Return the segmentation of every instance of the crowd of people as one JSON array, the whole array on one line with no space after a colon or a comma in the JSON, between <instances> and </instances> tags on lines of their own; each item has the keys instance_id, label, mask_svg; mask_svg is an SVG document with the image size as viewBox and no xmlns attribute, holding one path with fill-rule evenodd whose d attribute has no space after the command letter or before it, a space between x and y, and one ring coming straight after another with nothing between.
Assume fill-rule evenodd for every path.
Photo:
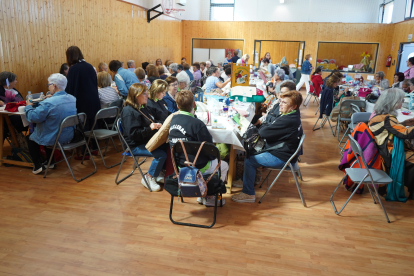
<instances>
[{"instance_id":1,"label":"crowd of people","mask_svg":"<svg viewBox=\"0 0 414 276\"><path fill-rule=\"evenodd\" d=\"M147 183L153 191L159 191L164 180L168 148L181 140L214 142L212 137L204 123L195 116L196 105L192 86L204 86L206 92L226 86L231 80L231 63L248 64L250 55L238 56L238 52L228 53L225 62L216 65L210 60L203 62L195 62L190 66L183 57L179 64L167 59L164 64L161 59L143 63L141 67L137 67L134 60L128 60L125 69L122 61L112 59L108 64L100 62L97 70L86 61L80 49L74 45L66 50L66 63L61 66L59 73L52 74L48 79L48 96L35 107L29 99L25 111L27 120L36 125L29 137L29 150L34 162L33 174L38 174L45 170L46 164L40 154L40 146L52 146L56 139L60 124L65 117L83 112L87 115L84 130L90 130L94 123L96 113L101 109L109 106L114 101L124 99L124 106L120 115L124 138L134 154L153 157L148 173L140 182L148 189ZM289 64L283 62L276 67L272 63L270 53L266 53L261 61L258 69L265 75L268 81L266 85L268 95L259 112L251 122L258 128L260 136L266 139L265 149L281 144L275 149L247 157L244 164L245 168L242 180L233 184L243 188L242 192L231 197L234 202L255 202L254 180L257 167L282 167L296 150L303 132L299 108L303 100L299 91L304 83L308 92L322 93L321 99L327 101L334 99L337 103L347 94L346 90L340 91L338 87L343 77L342 73L336 70L323 80L321 68L313 69L311 55L306 55L301 70L301 77L296 86ZM414 127L404 128L414 125L411 121L399 123L393 118L394 110L400 108L402 91L410 92L414 90L414 57L407 61L408 70L403 73L396 73L392 87L386 91L375 106L375 115L368 124L375 135L383 157L389 159L390 155L389 147L382 146L391 143L383 131L409 139L414 138ZM168 116L175 112L169 131L169 142L150 152L144 147L161 127ZM23 96L14 88L17 82L17 76L9 72L1 72L0 77L0 96L4 96L5 90L9 89L23 100ZM218 164L216 159L205 156L198 158L196 166L204 174L210 174ZM383 72L377 72L372 83L388 89L389 85ZM60 138L59 143L69 143L73 137L73 129L65 129ZM16 130L20 132L26 129L22 124L20 116L11 116L10 118ZM209 206L214 205L214 197L199 198L199 203ZM228 168L227 162L221 162L222 181L226 180ZM389 97L393 107L385 105ZM180 160L180 166L184 165L184 155ZM312 91L309 83L310 79L313 83ZM320 112L327 112L322 107ZM297 162L297 156L292 162Z\"/></svg>"}]
</instances>

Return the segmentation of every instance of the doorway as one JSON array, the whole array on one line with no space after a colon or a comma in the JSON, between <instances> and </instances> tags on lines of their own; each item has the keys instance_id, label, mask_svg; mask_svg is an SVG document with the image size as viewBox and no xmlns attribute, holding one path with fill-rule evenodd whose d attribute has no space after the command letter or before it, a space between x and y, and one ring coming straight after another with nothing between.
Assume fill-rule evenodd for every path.
<instances>
[{"instance_id":1,"label":"doorway","mask_svg":"<svg viewBox=\"0 0 414 276\"><path fill-rule=\"evenodd\" d=\"M400 43L400 45L398 53L398 57L397 61L396 72L394 73L400 72L404 73L407 69L409 69L406 64L406 62L410 57L414 57L414 43L408 42L402 42L404 43Z\"/></svg>"},{"instance_id":2,"label":"doorway","mask_svg":"<svg viewBox=\"0 0 414 276\"><path fill-rule=\"evenodd\" d=\"M302 64L304 57L305 45L305 41L296 41L274 40L254 40L254 53L256 53L253 58L253 66L259 67L260 61L268 51L270 53L271 57L272 64L279 64L284 56L289 64L295 64L295 67Z\"/></svg>"}]
</instances>

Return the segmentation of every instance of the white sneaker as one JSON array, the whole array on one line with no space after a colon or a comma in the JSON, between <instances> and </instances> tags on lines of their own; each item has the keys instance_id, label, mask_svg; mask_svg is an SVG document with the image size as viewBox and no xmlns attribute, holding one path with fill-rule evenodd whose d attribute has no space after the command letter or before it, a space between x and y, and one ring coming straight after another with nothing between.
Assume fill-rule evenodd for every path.
<instances>
[{"instance_id":1,"label":"white sneaker","mask_svg":"<svg viewBox=\"0 0 414 276\"><path fill-rule=\"evenodd\" d=\"M198 197L197 200L197 201L199 204L203 204L203 202L204 202L202 197Z\"/></svg>"},{"instance_id":2,"label":"white sneaker","mask_svg":"<svg viewBox=\"0 0 414 276\"><path fill-rule=\"evenodd\" d=\"M164 183L165 173L166 172L161 171L158 177L155 178L156 182L160 183Z\"/></svg>"},{"instance_id":3,"label":"white sneaker","mask_svg":"<svg viewBox=\"0 0 414 276\"><path fill-rule=\"evenodd\" d=\"M145 177L153 192L156 192L160 190L160 186L158 185L153 177L148 177L146 174ZM144 178L142 178L141 183L146 189L147 187L146 183L144 179Z\"/></svg>"},{"instance_id":4,"label":"white sneaker","mask_svg":"<svg viewBox=\"0 0 414 276\"><path fill-rule=\"evenodd\" d=\"M214 207L215 205L215 196L209 196L205 198L203 198L203 204L208 207ZM220 199L218 199L217 202L217 206L220 206ZM222 200L222 205L226 204L225 203L225 201L223 198Z\"/></svg>"},{"instance_id":5,"label":"white sneaker","mask_svg":"<svg viewBox=\"0 0 414 276\"><path fill-rule=\"evenodd\" d=\"M233 181L232 186L233 187L239 188L243 188L243 181L240 179L236 181Z\"/></svg>"}]
</instances>

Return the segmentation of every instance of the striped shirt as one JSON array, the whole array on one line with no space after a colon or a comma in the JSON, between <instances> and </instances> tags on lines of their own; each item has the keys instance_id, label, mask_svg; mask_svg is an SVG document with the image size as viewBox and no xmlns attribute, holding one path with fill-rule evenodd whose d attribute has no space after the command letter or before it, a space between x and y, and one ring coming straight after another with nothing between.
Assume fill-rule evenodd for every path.
<instances>
[{"instance_id":1,"label":"striped shirt","mask_svg":"<svg viewBox=\"0 0 414 276\"><path fill-rule=\"evenodd\" d=\"M119 96L116 90L110 86L103 88L99 88L98 90L101 106L101 108L107 108L111 102L112 102L119 99Z\"/></svg>"}]
</instances>

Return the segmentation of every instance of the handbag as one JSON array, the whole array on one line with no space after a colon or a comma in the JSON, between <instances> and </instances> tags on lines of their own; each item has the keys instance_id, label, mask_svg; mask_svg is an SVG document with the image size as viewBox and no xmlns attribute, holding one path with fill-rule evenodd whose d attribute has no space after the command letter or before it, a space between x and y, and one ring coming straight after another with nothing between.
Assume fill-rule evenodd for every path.
<instances>
[{"instance_id":1,"label":"handbag","mask_svg":"<svg viewBox=\"0 0 414 276\"><path fill-rule=\"evenodd\" d=\"M173 150L171 148L171 152L174 170L178 179L179 189L178 194L184 197L203 197L207 196L207 185L208 183L217 171L220 166L221 160L217 165L213 172L207 180L204 180L203 176L199 169L196 168L195 165L202 148L205 143L206 142L202 142L196 155L193 162L189 162L188 156L186 152L184 144L182 140L180 140L186 160L185 167L181 167L178 172L174 157Z\"/></svg>"},{"instance_id":2,"label":"handbag","mask_svg":"<svg viewBox=\"0 0 414 276\"><path fill-rule=\"evenodd\" d=\"M179 114L179 110L177 112L170 114L166 119L159 130L155 133L147 143L145 147L149 152L152 152L163 144L168 143L168 138L170 125L172 119L175 114Z\"/></svg>"},{"instance_id":3,"label":"handbag","mask_svg":"<svg viewBox=\"0 0 414 276\"><path fill-rule=\"evenodd\" d=\"M85 139L83 138L85 137L84 130L82 123L78 115L79 114L76 114L78 119L78 123L74 129L74 134L72 139L70 143L76 143L80 142Z\"/></svg>"}]
</instances>

